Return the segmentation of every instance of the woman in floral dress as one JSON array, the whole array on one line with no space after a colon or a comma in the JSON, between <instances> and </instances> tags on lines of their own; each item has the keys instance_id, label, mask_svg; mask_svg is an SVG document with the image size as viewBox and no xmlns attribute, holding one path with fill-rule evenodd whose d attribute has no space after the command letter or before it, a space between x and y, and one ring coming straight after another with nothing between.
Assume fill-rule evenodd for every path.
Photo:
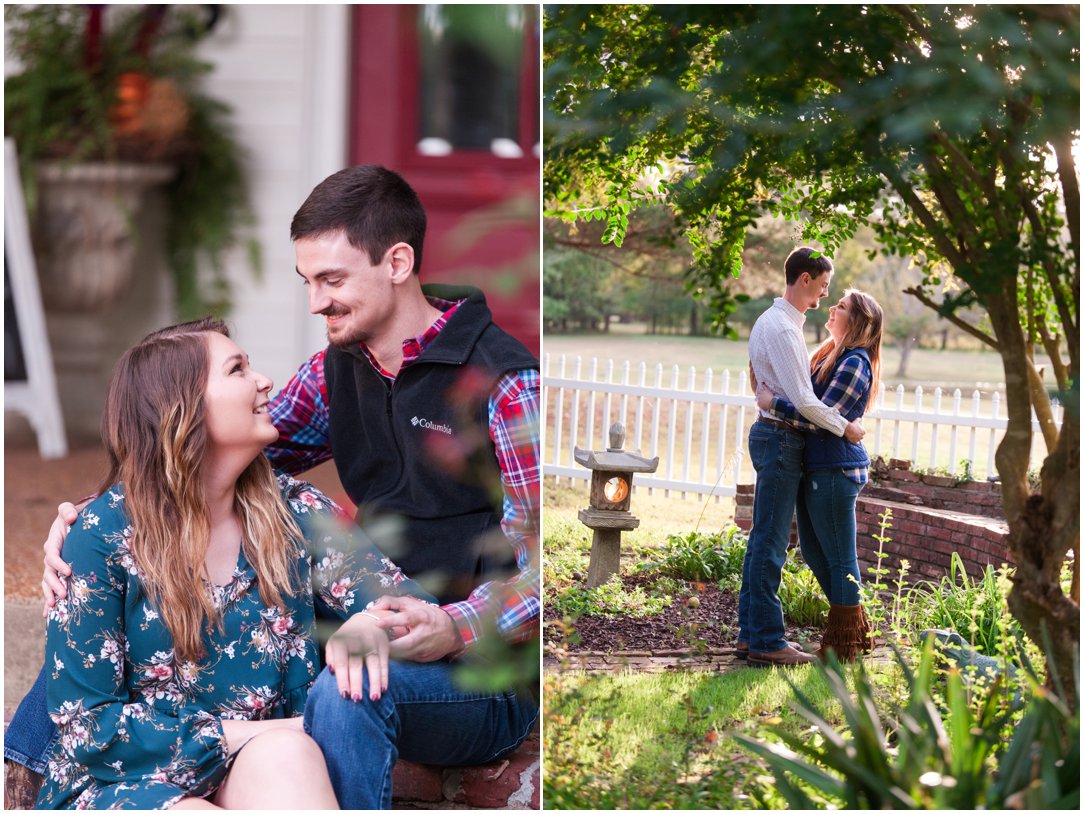
<instances>
[{"instance_id":1,"label":"woman in floral dress","mask_svg":"<svg viewBox=\"0 0 1084 814\"><path fill-rule=\"evenodd\" d=\"M65 548L72 558L67 594L50 612L47 631L48 705L58 733L37 804L38 808L338 808L321 751L301 726L305 697L319 670L314 603L348 621L330 638L325 655L343 693L359 701L364 670L377 697L387 686L388 637L366 605L386 593L409 593L431 601L355 528L340 522L332 503L312 487L273 473L261 450L278 436L266 412L271 381L249 368L247 359L218 320L204 320L158 331L124 355L113 376L103 423L103 439L112 464L101 495L82 510Z\"/></svg>"}]
</instances>

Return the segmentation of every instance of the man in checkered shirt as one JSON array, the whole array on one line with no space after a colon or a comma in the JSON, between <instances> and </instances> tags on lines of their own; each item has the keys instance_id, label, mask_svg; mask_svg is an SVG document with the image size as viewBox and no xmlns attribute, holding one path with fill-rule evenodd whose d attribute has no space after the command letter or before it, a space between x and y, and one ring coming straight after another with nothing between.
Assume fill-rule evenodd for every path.
<instances>
[{"instance_id":1,"label":"man in checkered shirt","mask_svg":"<svg viewBox=\"0 0 1084 814\"><path fill-rule=\"evenodd\" d=\"M782 608L778 594L802 472L804 437L798 429L760 410L749 434L750 456L757 474L752 525L744 561L739 603L739 628L737 654L755 666L791 666L812 662L816 658L785 640ZM817 307L821 298L827 296L833 270L831 262L812 249L803 247L792 251L785 262L786 290L756 321L749 337L750 364L755 389L759 383L786 397L808 421L857 444L865 434L860 422L849 422L815 396L811 382L808 357L802 330L806 310Z\"/></svg>"}]
</instances>

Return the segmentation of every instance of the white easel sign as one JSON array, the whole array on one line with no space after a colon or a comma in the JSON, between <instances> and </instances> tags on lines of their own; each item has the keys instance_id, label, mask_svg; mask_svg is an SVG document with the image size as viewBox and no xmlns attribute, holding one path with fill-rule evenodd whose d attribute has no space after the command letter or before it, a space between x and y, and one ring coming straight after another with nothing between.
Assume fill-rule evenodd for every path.
<instances>
[{"instance_id":1,"label":"white easel sign","mask_svg":"<svg viewBox=\"0 0 1084 814\"><path fill-rule=\"evenodd\" d=\"M4 314L5 410L23 414L36 432L40 454L44 458L61 458L67 456L67 445L51 353L49 345L14 142L5 138L5 167Z\"/></svg>"}]
</instances>

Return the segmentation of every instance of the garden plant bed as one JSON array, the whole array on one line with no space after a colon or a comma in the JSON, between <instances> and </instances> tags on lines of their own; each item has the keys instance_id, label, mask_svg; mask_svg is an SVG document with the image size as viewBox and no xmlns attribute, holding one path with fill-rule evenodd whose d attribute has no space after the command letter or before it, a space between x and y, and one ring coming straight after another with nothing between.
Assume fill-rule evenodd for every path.
<instances>
[{"instance_id":1,"label":"garden plant bed","mask_svg":"<svg viewBox=\"0 0 1084 814\"><path fill-rule=\"evenodd\" d=\"M570 636L561 630L559 614L548 605L544 613L546 646L562 644L570 654L609 654L616 657L625 654L631 659L640 659L645 653L658 659L678 660L682 654L695 657L694 662L722 658L731 661L737 633L738 596L735 592L719 589L714 583L686 582L683 594L675 597L671 605L658 614L635 617L627 615L606 616L582 615L572 620ZM787 639L814 647L819 638L819 630L807 627L787 627ZM622 576L621 583L629 589L654 587L656 576L647 574ZM690 607L689 597L696 597L695 607Z\"/></svg>"}]
</instances>

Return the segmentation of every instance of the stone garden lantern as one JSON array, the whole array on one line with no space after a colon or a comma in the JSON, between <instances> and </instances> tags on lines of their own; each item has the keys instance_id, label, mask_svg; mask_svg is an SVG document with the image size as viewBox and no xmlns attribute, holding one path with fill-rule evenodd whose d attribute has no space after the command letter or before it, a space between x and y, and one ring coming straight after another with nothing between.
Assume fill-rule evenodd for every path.
<instances>
[{"instance_id":1,"label":"stone garden lantern","mask_svg":"<svg viewBox=\"0 0 1084 814\"><path fill-rule=\"evenodd\" d=\"M574 448L574 460L592 471L590 506L579 511L579 520L594 531L586 587L593 588L604 583L619 570L621 531L637 528L641 521L628 511L631 502L632 474L638 472L650 473L656 471L660 458L647 459L636 452L624 451L625 427L619 422L614 422L609 431L609 447L604 453Z\"/></svg>"}]
</instances>

